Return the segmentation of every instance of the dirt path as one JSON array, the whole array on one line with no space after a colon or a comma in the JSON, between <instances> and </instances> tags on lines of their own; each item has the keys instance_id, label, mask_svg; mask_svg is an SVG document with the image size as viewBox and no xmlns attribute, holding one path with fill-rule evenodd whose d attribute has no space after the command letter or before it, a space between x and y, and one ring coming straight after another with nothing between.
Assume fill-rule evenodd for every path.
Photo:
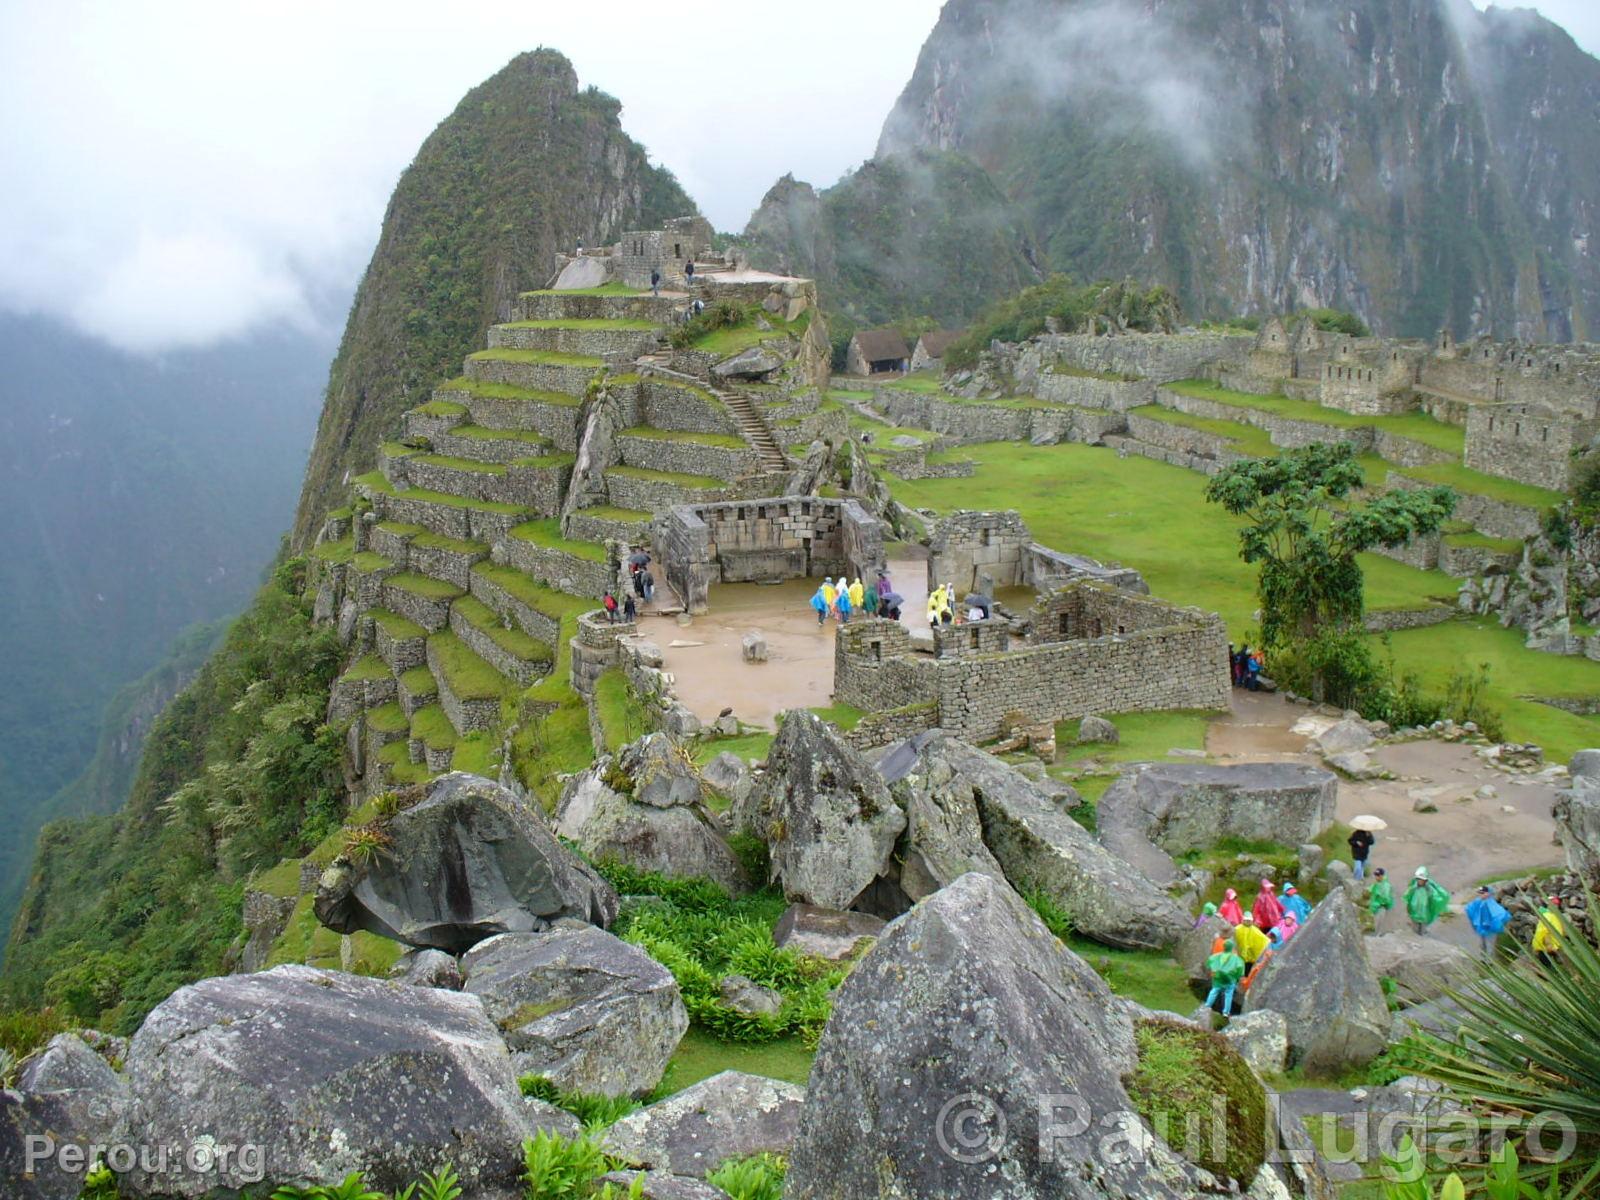
<instances>
[{"instance_id":1,"label":"dirt path","mask_svg":"<svg viewBox=\"0 0 1600 1200\"><path fill-rule=\"evenodd\" d=\"M662 648L665 669L673 673L679 700L705 722L713 721L724 708L731 708L743 723L773 729L776 714L791 708L829 706L833 680L835 620L819 626L809 601L822 579L775 584L717 584L711 588L708 613L695 617L688 627L679 626L675 618L644 614L639 621L641 634ZM891 583L905 598L905 622L909 628L927 630L925 562L909 557L895 557L889 562ZM768 645L768 662L755 664L742 661L742 637L755 629L763 633Z\"/></svg>"},{"instance_id":2,"label":"dirt path","mask_svg":"<svg viewBox=\"0 0 1600 1200\"><path fill-rule=\"evenodd\" d=\"M1451 890L1457 906L1467 901L1478 881L1560 863L1563 854L1555 843L1551 810L1557 785L1534 777L1511 775L1484 764L1469 745L1421 741L1381 747L1372 757L1398 778L1367 782L1340 780L1337 813L1342 822L1360 813L1373 813L1389 823L1374 849L1372 865L1387 868L1398 895L1417 866L1426 865L1435 879ZM1269 695L1234 691L1232 714L1213 723L1208 730L1207 751L1218 762L1285 760L1319 763L1319 757L1306 752L1307 737L1293 729L1311 711ZM1453 914L1440 921L1440 933L1466 945L1473 939L1464 917ZM1438 812L1413 812L1413 793L1428 790ZM1496 791L1492 797L1479 799L1476 792L1486 784ZM1391 914L1389 928L1398 927L1404 918Z\"/></svg>"}]
</instances>

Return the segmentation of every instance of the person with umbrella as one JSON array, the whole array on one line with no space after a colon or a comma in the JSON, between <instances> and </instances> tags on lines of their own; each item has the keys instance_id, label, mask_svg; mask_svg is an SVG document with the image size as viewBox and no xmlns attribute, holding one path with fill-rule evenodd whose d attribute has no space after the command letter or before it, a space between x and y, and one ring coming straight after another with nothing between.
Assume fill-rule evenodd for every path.
<instances>
[{"instance_id":1,"label":"person with umbrella","mask_svg":"<svg viewBox=\"0 0 1600 1200\"><path fill-rule=\"evenodd\" d=\"M880 604L883 614L886 618L897 622L901 619L902 613L901 607L904 603L904 599L900 594L890 591L881 596Z\"/></svg>"},{"instance_id":2,"label":"person with umbrella","mask_svg":"<svg viewBox=\"0 0 1600 1200\"><path fill-rule=\"evenodd\" d=\"M1352 878L1359 881L1364 878L1368 859L1375 842L1374 833L1387 827L1381 818L1361 814L1351 821L1353 831L1347 840L1351 852L1352 862Z\"/></svg>"},{"instance_id":3,"label":"person with umbrella","mask_svg":"<svg viewBox=\"0 0 1600 1200\"><path fill-rule=\"evenodd\" d=\"M1223 944L1222 950L1209 956L1206 961L1206 968L1211 973L1212 986L1205 1002L1207 1008L1212 1008L1218 999L1222 1000L1221 1012L1226 1016L1231 1013L1235 991L1246 970L1245 962L1236 951L1234 940L1228 939Z\"/></svg>"},{"instance_id":4,"label":"person with umbrella","mask_svg":"<svg viewBox=\"0 0 1600 1200\"><path fill-rule=\"evenodd\" d=\"M1263 878L1260 882L1260 887L1254 903L1254 911L1258 927L1263 930L1270 930L1280 922L1283 914L1283 909L1276 894L1276 885L1269 879Z\"/></svg>"},{"instance_id":5,"label":"person with umbrella","mask_svg":"<svg viewBox=\"0 0 1600 1200\"><path fill-rule=\"evenodd\" d=\"M1395 907L1395 898L1384 868L1380 867L1375 869L1374 880L1369 890L1368 905L1373 921L1374 932L1379 930L1380 918L1387 912Z\"/></svg>"},{"instance_id":6,"label":"person with umbrella","mask_svg":"<svg viewBox=\"0 0 1600 1200\"><path fill-rule=\"evenodd\" d=\"M989 597L980 593L973 592L966 596L964 602L967 608L967 621L980 621L988 619L991 613L992 602Z\"/></svg>"},{"instance_id":7,"label":"person with umbrella","mask_svg":"<svg viewBox=\"0 0 1600 1200\"><path fill-rule=\"evenodd\" d=\"M1465 906L1465 913L1480 941L1483 957L1487 960L1492 957L1495 940L1510 922L1510 912L1496 900L1489 885L1480 885L1477 890L1475 898Z\"/></svg>"},{"instance_id":8,"label":"person with umbrella","mask_svg":"<svg viewBox=\"0 0 1600 1200\"><path fill-rule=\"evenodd\" d=\"M1427 866L1419 866L1407 887L1404 902L1415 933L1425 935L1429 927L1449 908L1449 892L1431 878Z\"/></svg>"}]
</instances>

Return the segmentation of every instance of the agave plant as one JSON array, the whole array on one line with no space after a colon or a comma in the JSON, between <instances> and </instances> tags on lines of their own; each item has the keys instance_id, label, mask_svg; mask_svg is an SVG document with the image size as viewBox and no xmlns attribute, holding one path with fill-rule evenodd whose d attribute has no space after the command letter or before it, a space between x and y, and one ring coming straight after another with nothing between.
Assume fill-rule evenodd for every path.
<instances>
[{"instance_id":1,"label":"agave plant","mask_svg":"<svg viewBox=\"0 0 1600 1200\"><path fill-rule=\"evenodd\" d=\"M342 853L351 863L360 866L368 865L387 852L392 843L392 837L375 823L352 828L347 834Z\"/></svg>"},{"instance_id":2,"label":"agave plant","mask_svg":"<svg viewBox=\"0 0 1600 1200\"><path fill-rule=\"evenodd\" d=\"M1526 1131L1540 1117L1564 1122L1576 1135L1576 1150L1563 1169L1567 1195L1587 1195L1600 1174L1600 953L1574 930L1563 939L1562 953L1549 965L1538 964L1527 951L1492 963L1472 985L1451 995L1463 1010L1454 1040L1428 1039L1420 1072L1441 1082L1459 1098L1475 1106L1512 1114Z\"/></svg>"}]
</instances>

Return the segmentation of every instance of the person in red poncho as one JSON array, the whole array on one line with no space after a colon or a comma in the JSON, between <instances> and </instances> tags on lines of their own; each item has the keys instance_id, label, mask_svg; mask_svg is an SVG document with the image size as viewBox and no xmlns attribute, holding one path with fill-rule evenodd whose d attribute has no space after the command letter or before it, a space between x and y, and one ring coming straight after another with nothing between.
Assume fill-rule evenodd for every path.
<instances>
[{"instance_id":1,"label":"person in red poncho","mask_svg":"<svg viewBox=\"0 0 1600 1200\"><path fill-rule=\"evenodd\" d=\"M1262 878L1259 891L1253 906L1257 921L1257 927L1264 930L1269 930L1279 924L1283 915L1283 908L1276 894L1275 884L1270 880Z\"/></svg>"},{"instance_id":2,"label":"person in red poncho","mask_svg":"<svg viewBox=\"0 0 1600 1200\"><path fill-rule=\"evenodd\" d=\"M1218 910L1220 916L1231 925L1237 926L1243 922L1243 911L1237 897L1237 892L1230 887L1225 894L1225 898Z\"/></svg>"}]
</instances>

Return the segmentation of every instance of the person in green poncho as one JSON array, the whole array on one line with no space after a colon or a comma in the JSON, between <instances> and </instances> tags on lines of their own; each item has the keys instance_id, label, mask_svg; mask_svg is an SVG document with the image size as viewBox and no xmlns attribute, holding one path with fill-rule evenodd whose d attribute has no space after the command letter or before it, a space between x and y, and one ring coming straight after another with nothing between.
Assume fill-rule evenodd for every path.
<instances>
[{"instance_id":1,"label":"person in green poncho","mask_svg":"<svg viewBox=\"0 0 1600 1200\"><path fill-rule=\"evenodd\" d=\"M1429 877L1427 866L1420 866L1416 871L1406 890L1404 900L1405 906L1415 932L1420 935L1425 934L1429 926L1447 910L1450 898L1448 892Z\"/></svg>"},{"instance_id":2,"label":"person in green poncho","mask_svg":"<svg viewBox=\"0 0 1600 1200\"><path fill-rule=\"evenodd\" d=\"M1206 1000L1206 1008L1212 1007L1218 998L1222 999L1221 1011L1225 1016L1230 1014L1236 988L1245 971L1245 962L1236 952L1233 939L1226 939L1222 950L1209 956L1206 961L1206 966L1212 977L1212 986Z\"/></svg>"},{"instance_id":3,"label":"person in green poncho","mask_svg":"<svg viewBox=\"0 0 1600 1200\"><path fill-rule=\"evenodd\" d=\"M1374 931L1378 933L1382 917L1396 905L1391 883L1387 878L1385 868L1376 868L1368 896L1368 905L1373 921Z\"/></svg>"}]
</instances>

